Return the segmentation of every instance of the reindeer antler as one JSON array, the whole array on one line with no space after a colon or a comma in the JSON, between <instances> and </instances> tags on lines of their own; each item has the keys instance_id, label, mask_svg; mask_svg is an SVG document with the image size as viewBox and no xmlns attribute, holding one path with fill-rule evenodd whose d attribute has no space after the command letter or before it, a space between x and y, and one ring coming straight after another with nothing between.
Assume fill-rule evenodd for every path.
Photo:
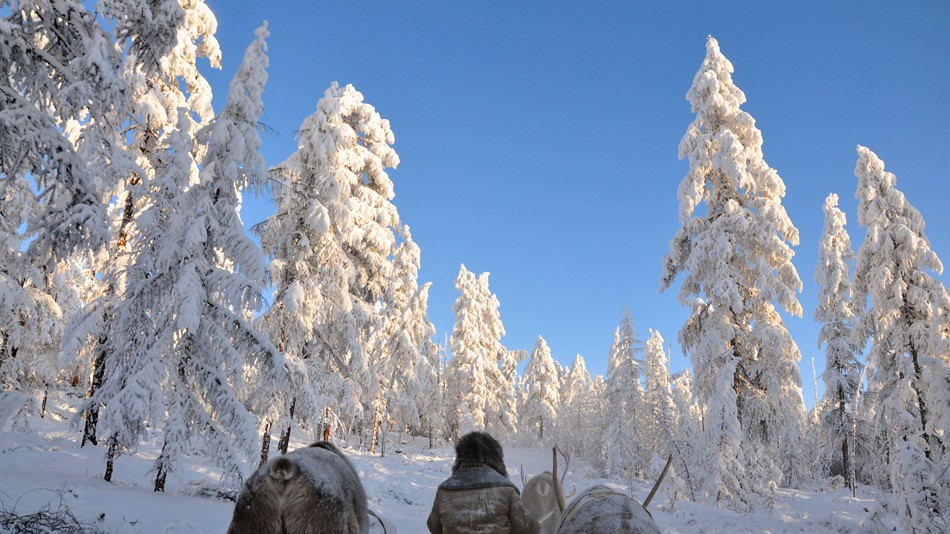
<instances>
[{"instance_id":1,"label":"reindeer antler","mask_svg":"<svg viewBox=\"0 0 950 534\"><path fill-rule=\"evenodd\" d=\"M554 491L558 506L561 512L565 511L566 505L562 486L563 478L559 480L557 475L558 457L559 448L556 446L552 449L553 459L552 482L554 487ZM565 476L566 474L566 468L565 470Z\"/></svg>"}]
</instances>

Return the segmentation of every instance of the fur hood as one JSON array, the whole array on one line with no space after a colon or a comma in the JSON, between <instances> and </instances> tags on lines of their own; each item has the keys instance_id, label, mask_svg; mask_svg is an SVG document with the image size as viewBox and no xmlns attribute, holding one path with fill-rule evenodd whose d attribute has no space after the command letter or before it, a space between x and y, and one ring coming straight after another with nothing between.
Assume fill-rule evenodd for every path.
<instances>
[{"instance_id":1,"label":"fur hood","mask_svg":"<svg viewBox=\"0 0 950 534\"><path fill-rule=\"evenodd\" d=\"M461 437L455 446L456 458L452 468L453 473L462 468L475 467L487 467L491 468L504 477L509 477L504 462L504 456L502 447L498 441L488 433L482 432L472 432Z\"/></svg>"}]
</instances>

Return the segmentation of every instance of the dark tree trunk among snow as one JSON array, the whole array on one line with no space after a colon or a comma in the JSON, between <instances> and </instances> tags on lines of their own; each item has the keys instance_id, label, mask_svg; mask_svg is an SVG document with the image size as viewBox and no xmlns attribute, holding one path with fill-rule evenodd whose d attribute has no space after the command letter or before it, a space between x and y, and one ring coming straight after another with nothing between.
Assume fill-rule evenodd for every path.
<instances>
[{"instance_id":1,"label":"dark tree trunk among snow","mask_svg":"<svg viewBox=\"0 0 950 534\"><path fill-rule=\"evenodd\" d=\"M87 398L91 398L95 396L104 381L106 353L104 346L107 338L101 335L93 363L93 376ZM81 441L81 447L83 447L87 441L94 445L98 445L98 441L96 433L96 429L98 421L99 409L98 403L92 403L86 412L83 437ZM112 473L111 469L107 472Z\"/></svg>"},{"instance_id":2,"label":"dark tree trunk among snow","mask_svg":"<svg viewBox=\"0 0 950 534\"><path fill-rule=\"evenodd\" d=\"M288 450L291 432L292 423L288 423L287 427L281 434L278 444L278 448L282 454L286 454ZM289 414L292 421L294 415L296 403L296 398L294 398L291 403Z\"/></svg>"},{"instance_id":3,"label":"dark tree trunk among snow","mask_svg":"<svg viewBox=\"0 0 950 534\"><path fill-rule=\"evenodd\" d=\"M933 448L932 437L928 431L929 414L925 397L921 394L920 387L922 372L919 362L918 352L915 346L911 345L911 357L914 370L914 376L911 382L911 386L916 396L919 409L919 417L921 425L921 435L926 445L924 452L926 459L932 462L932 455L931 451Z\"/></svg>"},{"instance_id":4,"label":"dark tree trunk among snow","mask_svg":"<svg viewBox=\"0 0 950 534\"><path fill-rule=\"evenodd\" d=\"M108 439L108 448L106 462L106 469L104 477L104 481L111 482L112 480L114 462L117 451L117 437L114 435Z\"/></svg>"},{"instance_id":5,"label":"dark tree trunk among snow","mask_svg":"<svg viewBox=\"0 0 950 534\"><path fill-rule=\"evenodd\" d=\"M48 384L44 390L43 398L41 402L40 417L45 419L45 415L48 397Z\"/></svg>"},{"instance_id":6,"label":"dark tree trunk among snow","mask_svg":"<svg viewBox=\"0 0 950 534\"><path fill-rule=\"evenodd\" d=\"M271 438L270 429L271 431L271 423L267 422L263 433L260 459L259 466L265 465L268 461Z\"/></svg>"}]
</instances>

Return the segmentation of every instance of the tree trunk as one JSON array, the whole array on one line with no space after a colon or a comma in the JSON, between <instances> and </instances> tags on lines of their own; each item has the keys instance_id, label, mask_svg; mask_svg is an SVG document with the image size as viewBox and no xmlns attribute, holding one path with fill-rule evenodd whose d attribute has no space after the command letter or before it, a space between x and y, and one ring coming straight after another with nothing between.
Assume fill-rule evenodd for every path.
<instances>
[{"instance_id":1,"label":"tree trunk","mask_svg":"<svg viewBox=\"0 0 950 534\"><path fill-rule=\"evenodd\" d=\"M114 463L117 451L117 438L113 434L108 441L108 448L106 462L106 469L104 477L104 481L111 482L113 473Z\"/></svg>"},{"instance_id":2,"label":"tree trunk","mask_svg":"<svg viewBox=\"0 0 950 534\"><path fill-rule=\"evenodd\" d=\"M377 409L374 415L374 420L372 433L369 454L375 454L377 445L379 440L379 436L381 424L381 417Z\"/></svg>"},{"instance_id":3,"label":"tree trunk","mask_svg":"<svg viewBox=\"0 0 950 534\"><path fill-rule=\"evenodd\" d=\"M291 403L289 413L291 420L286 429L282 433L278 443L278 448L282 454L286 454L288 450L291 432L292 424L292 419L294 415L295 408L296 402L296 398L294 398Z\"/></svg>"},{"instance_id":4,"label":"tree trunk","mask_svg":"<svg viewBox=\"0 0 950 534\"><path fill-rule=\"evenodd\" d=\"M99 343L93 363L93 376L87 398L93 398L101 386L104 380L106 353L104 345L107 340L106 336L100 336ZM83 447L87 441L94 445L98 445L96 433L99 411L99 407L97 403L92 403L86 413L86 418L83 436L81 442L81 447Z\"/></svg>"},{"instance_id":5,"label":"tree trunk","mask_svg":"<svg viewBox=\"0 0 950 534\"><path fill-rule=\"evenodd\" d=\"M43 397L41 403L41 408L40 417L45 419L45 415L48 397L48 386L47 386L44 391Z\"/></svg>"},{"instance_id":6,"label":"tree trunk","mask_svg":"<svg viewBox=\"0 0 950 534\"><path fill-rule=\"evenodd\" d=\"M843 471L849 487L852 491L854 497L856 493L856 489L854 468L850 453L849 438L849 432L842 436L842 442L841 449L842 453ZM838 397L839 407L838 405L839 417L838 428L845 429L846 400L843 389L839 386L838 391Z\"/></svg>"},{"instance_id":7,"label":"tree trunk","mask_svg":"<svg viewBox=\"0 0 950 534\"><path fill-rule=\"evenodd\" d=\"M922 375L921 367L920 366L916 347L911 344L911 354L914 371L914 377L911 384L917 398L919 409L919 417L921 425L922 436L926 445L924 449L925 456L928 460L932 461L931 449L933 448L931 442L931 437L927 430L929 419L929 415L926 400L920 389L920 382Z\"/></svg>"},{"instance_id":8,"label":"tree trunk","mask_svg":"<svg viewBox=\"0 0 950 534\"><path fill-rule=\"evenodd\" d=\"M260 461L259 466L265 465L268 461L271 438L270 429L271 431L271 423L267 422L263 433L262 442Z\"/></svg>"},{"instance_id":9,"label":"tree trunk","mask_svg":"<svg viewBox=\"0 0 950 534\"><path fill-rule=\"evenodd\" d=\"M159 464L159 466L157 470L154 488L154 492L164 492L167 476L167 472L163 464Z\"/></svg>"},{"instance_id":10,"label":"tree trunk","mask_svg":"<svg viewBox=\"0 0 950 534\"><path fill-rule=\"evenodd\" d=\"M331 433L331 427L330 420L332 413L330 405L326 405L324 416L323 435L323 441L329 442Z\"/></svg>"}]
</instances>

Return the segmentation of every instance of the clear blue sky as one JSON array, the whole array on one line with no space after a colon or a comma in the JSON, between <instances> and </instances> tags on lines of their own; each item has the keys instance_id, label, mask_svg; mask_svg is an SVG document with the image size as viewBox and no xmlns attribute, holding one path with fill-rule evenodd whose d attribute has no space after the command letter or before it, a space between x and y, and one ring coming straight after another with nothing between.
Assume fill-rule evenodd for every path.
<instances>
[{"instance_id":1,"label":"clear blue sky","mask_svg":"<svg viewBox=\"0 0 950 534\"><path fill-rule=\"evenodd\" d=\"M631 310L642 340L655 328L673 345L672 370L688 367L675 338L688 313L676 300L676 288L658 294L662 257L678 225L676 189L689 165L677 157L678 143L693 116L684 96L705 55L705 36L712 34L735 67L734 80L749 99L744 106L763 131L765 160L783 177L788 191L783 203L801 235L794 262L803 281L803 318L787 318L788 327L801 349L806 404L812 405L811 357L821 373L825 361L816 344L814 272L825 196L838 192L856 250L865 232L857 226L854 171L857 144L867 145L883 159L911 203L923 213L932 247L950 266L950 182L947 90L950 84L950 5L946 2L652 2L529 2L366 2L207 0L217 16L224 59L222 72L205 71L215 90L215 108L223 106L227 84L261 20L269 21L270 82L265 92L266 123L278 133L264 139L267 165L278 164L296 148L292 135L331 82L351 83L392 123L401 165L389 174L395 183L396 206L422 249L421 281L432 281L429 312L441 336L452 331L455 277L462 262L474 272L489 271L507 333L505 346L530 350L542 334L557 360L568 365L579 352L593 373L604 373L612 336L625 306ZM264 202L250 202L243 218L249 225L264 219L272 209Z\"/></svg>"}]
</instances>

